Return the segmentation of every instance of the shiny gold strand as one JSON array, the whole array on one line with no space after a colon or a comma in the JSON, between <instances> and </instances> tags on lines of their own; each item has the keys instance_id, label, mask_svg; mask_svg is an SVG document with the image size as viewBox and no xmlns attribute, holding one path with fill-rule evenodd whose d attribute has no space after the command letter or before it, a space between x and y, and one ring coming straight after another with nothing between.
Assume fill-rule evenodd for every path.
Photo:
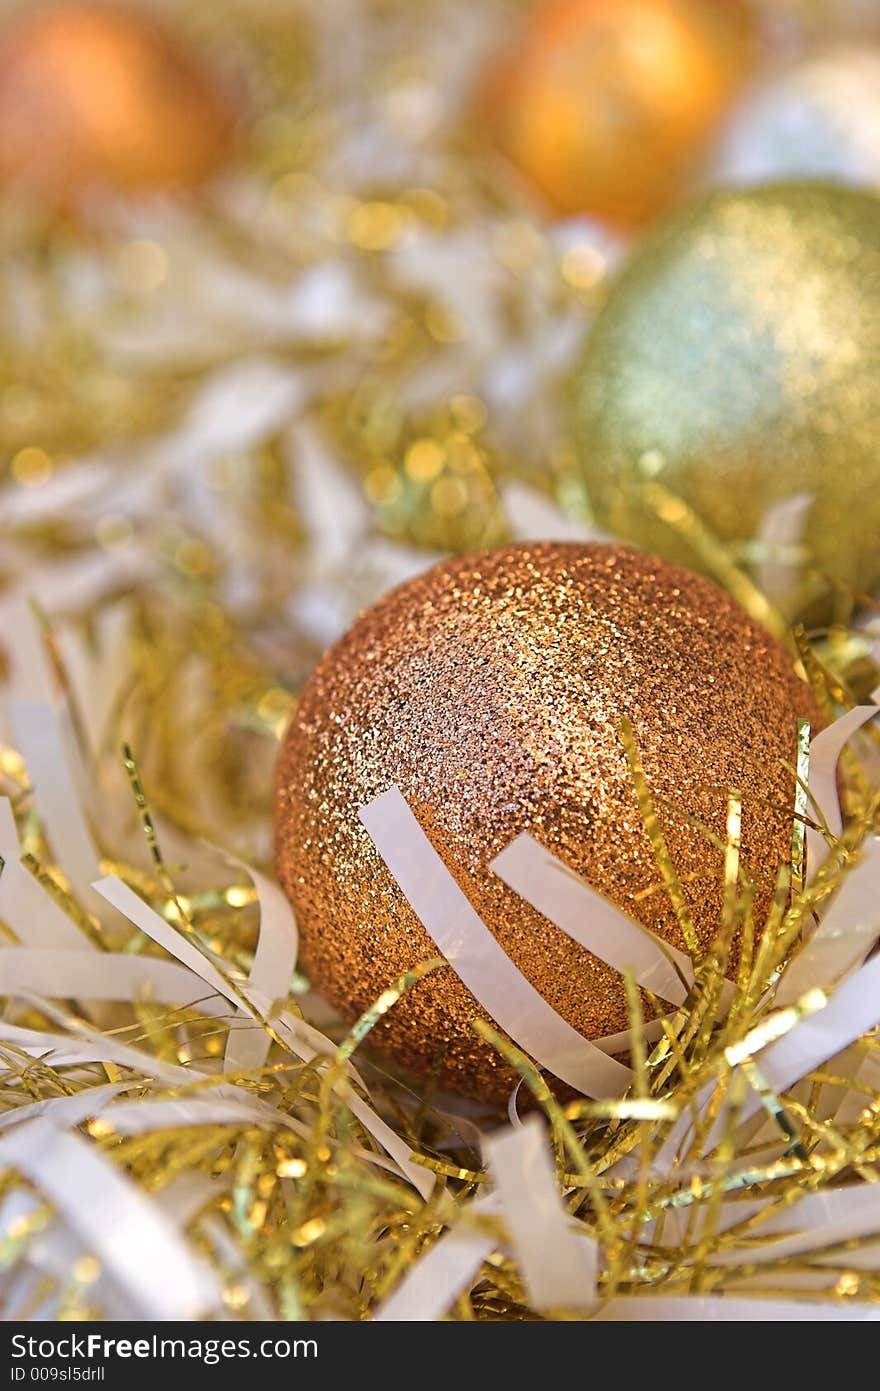
<instances>
[{"instance_id":1,"label":"shiny gold strand","mask_svg":"<svg viewBox=\"0 0 880 1391\"><path fill-rule=\"evenodd\" d=\"M618 974L559 932L485 868L521 831L529 831L589 883L677 946L709 946L717 929L724 855L687 818L696 818L724 842L728 788L742 789L745 808L744 861L755 884L758 920L769 906L779 862L789 860L794 783L781 764L795 750L798 716L822 718L782 649L712 584L633 550L548 544L510 547L442 565L391 594L368 612L317 668L298 704L283 750L278 785L277 863L300 922L303 962L315 981L346 1014L359 1013L413 962L433 954L429 937L380 860L358 818L358 809L396 783L474 907L521 970L564 1017L590 1039L621 1032L628 1025L625 998ZM440 1051L445 1085L500 1100L513 1084L494 1053L474 1042L467 1025L477 1005L448 969L416 988L374 1033L401 1063L423 1074ZM640 808L620 744L620 726L628 719L636 732L646 773L664 802L662 813ZM658 883L656 853L675 909ZM650 839L642 831L642 818L657 829Z\"/></svg>"}]
</instances>

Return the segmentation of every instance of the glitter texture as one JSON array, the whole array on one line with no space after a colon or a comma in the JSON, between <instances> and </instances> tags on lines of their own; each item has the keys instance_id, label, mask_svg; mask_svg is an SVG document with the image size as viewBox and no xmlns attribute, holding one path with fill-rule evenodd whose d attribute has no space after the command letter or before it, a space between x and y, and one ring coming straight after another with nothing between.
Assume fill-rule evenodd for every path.
<instances>
[{"instance_id":1,"label":"glitter texture","mask_svg":"<svg viewBox=\"0 0 880 1391\"><path fill-rule=\"evenodd\" d=\"M880 200L872 194L817 184L795 184L713 195L672 218L648 240L618 282L589 339L577 380L576 429L581 460L597 515L610 529L679 562L698 564L685 539L661 521L636 490L641 479L656 479L688 503L718 538L747 544L760 536L773 506L801 494L813 499L803 533L806 567L785 605L789 613L818 613L817 601L828 591L822 574L864 592L880 577Z\"/></svg>"},{"instance_id":2,"label":"glitter texture","mask_svg":"<svg viewBox=\"0 0 880 1391\"><path fill-rule=\"evenodd\" d=\"M438 852L503 948L560 1014L590 1039L628 1027L622 977L547 922L485 867L520 832L527 831L604 894L681 949L684 942L642 821L620 733L621 721L631 721L672 859L683 882L698 936L705 945L719 928L724 854L689 818L724 840L728 791L743 793L742 867L756 885L756 922L766 912L778 865L790 855L794 780L781 764L796 760L798 716L821 722L808 689L799 682L784 651L728 597L706 580L628 548L548 544L514 546L448 561L393 592L368 611L319 665L303 694L283 747L279 773L277 848L278 872L299 916L303 963L317 986L348 1016L358 1015L413 965L437 952L385 867L358 819L358 808L397 783ZM515 1073L469 1025L482 1011L448 966L419 982L374 1031L374 1041L417 1075L436 1067L444 1085L478 1096L501 1099L515 1082Z\"/></svg>"}]
</instances>

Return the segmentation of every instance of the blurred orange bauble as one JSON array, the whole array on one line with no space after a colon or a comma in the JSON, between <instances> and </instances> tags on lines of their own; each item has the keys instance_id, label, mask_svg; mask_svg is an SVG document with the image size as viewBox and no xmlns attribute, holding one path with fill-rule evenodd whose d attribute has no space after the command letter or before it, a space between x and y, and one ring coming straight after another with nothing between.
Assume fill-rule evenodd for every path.
<instances>
[{"instance_id":1,"label":"blurred orange bauble","mask_svg":"<svg viewBox=\"0 0 880 1391\"><path fill-rule=\"evenodd\" d=\"M98 3L70 3L26 8L0 32L0 177L29 187L47 200L68 205L93 188L139 191L192 186L211 174L229 156L235 117L234 102L213 75L173 35L144 14L128 8Z\"/></svg>"},{"instance_id":2,"label":"blurred orange bauble","mask_svg":"<svg viewBox=\"0 0 880 1391\"><path fill-rule=\"evenodd\" d=\"M727 107L748 66L751 49L751 27L743 0L543 0L528 13L512 46L485 74L478 96L478 114L497 145L559 214L591 213L625 228L638 224L674 200L703 145Z\"/></svg>"}]
</instances>

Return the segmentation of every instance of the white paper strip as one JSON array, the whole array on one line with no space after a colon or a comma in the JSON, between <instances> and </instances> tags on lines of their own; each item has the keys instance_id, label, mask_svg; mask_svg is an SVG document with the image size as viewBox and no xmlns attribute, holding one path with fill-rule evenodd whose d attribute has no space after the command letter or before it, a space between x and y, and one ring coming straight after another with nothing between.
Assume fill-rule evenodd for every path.
<instances>
[{"instance_id":1,"label":"white paper strip","mask_svg":"<svg viewBox=\"0 0 880 1391\"><path fill-rule=\"evenodd\" d=\"M170 1086L180 1087L207 1080L212 1076L191 1065L186 1067L160 1062L150 1055L86 1031L83 1039L37 1032L0 1021L0 1065L3 1060L3 1043L13 1044L18 1051L39 1059L58 1069L107 1062L130 1069ZM387 1152L389 1159L360 1149L355 1152L367 1161L407 1179L426 1200L435 1186L434 1176L426 1169L411 1162L412 1151L398 1135L359 1098L353 1095L347 1099L350 1109ZM235 1085L215 1080L209 1095L212 1102L229 1099L240 1108L246 1108L248 1117L263 1124L286 1126L302 1136L307 1130L302 1124L270 1104L256 1099ZM113 1088L90 1087L84 1097L93 1098L93 1104L83 1106L83 1117L102 1113L104 1104L97 1095ZM43 1109L69 1103L72 1111L78 1097L58 1098L21 1109L35 1115L41 1114ZM21 1060L10 1053L9 1067L17 1067ZM17 1110L4 1119L12 1123L23 1113ZM140 1081L123 1083L117 1088L121 1093ZM152 1112L158 1129L162 1113ZM240 1109L235 1115L245 1119L245 1111ZM181 1101L181 1105L190 1106L190 1101ZM178 1114L167 1110L166 1117ZM138 1107L152 1104L140 1101Z\"/></svg>"},{"instance_id":2,"label":"white paper strip","mask_svg":"<svg viewBox=\"0 0 880 1391\"><path fill-rule=\"evenodd\" d=\"M11 1278L9 1286L4 1287L2 1297L4 1321L11 1322L21 1321L40 1322L55 1319L57 1312L57 1300L52 1296L47 1297L45 1293L45 1279L41 1272L29 1265L23 1270L19 1267Z\"/></svg>"},{"instance_id":3,"label":"white paper strip","mask_svg":"<svg viewBox=\"0 0 880 1391\"><path fill-rule=\"evenodd\" d=\"M90 883L99 867L98 855L91 838L81 802L80 790L86 784L67 700L58 688L43 636L28 600L20 594L3 609L9 628L10 649L16 653L9 684L9 710L16 743L26 763L35 798L54 854L78 895L91 911L102 911L92 898Z\"/></svg>"},{"instance_id":4,"label":"white paper strip","mask_svg":"<svg viewBox=\"0 0 880 1391\"><path fill-rule=\"evenodd\" d=\"M856 1250L851 1250L846 1253L845 1261L847 1268L868 1270L876 1274L880 1272L880 1243L872 1243L861 1246ZM839 1279L839 1269L841 1262L840 1252L829 1255L818 1254L812 1258L818 1266L826 1265L835 1270L835 1280Z\"/></svg>"},{"instance_id":5,"label":"white paper strip","mask_svg":"<svg viewBox=\"0 0 880 1391\"><path fill-rule=\"evenodd\" d=\"M108 876L95 882L92 886L99 895L114 906L132 923L186 966L214 992L222 996L238 1010L240 1003L234 991L227 983L220 972L190 940L171 926L128 886L115 876Z\"/></svg>"},{"instance_id":6,"label":"white paper strip","mask_svg":"<svg viewBox=\"0 0 880 1391\"><path fill-rule=\"evenodd\" d=\"M814 494L799 493L775 503L766 512L762 520L757 537L760 546L759 559L754 568L755 579L758 589L780 610L788 612L797 596L802 562L798 557L798 548L803 539L807 516L814 501Z\"/></svg>"},{"instance_id":7,"label":"white paper strip","mask_svg":"<svg viewBox=\"0 0 880 1391\"><path fill-rule=\"evenodd\" d=\"M861 1053L855 1067L851 1066L848 1074L858 1085L848 1089L840 1101L834 1116L835 1121L841 1125L852 1124L857 1121L861 1113L874 1098L872 1094L880 1096L880 1063L873 1056Z\"/></svg>"},{"instance_id":8,"label":"white paper strip","mask_svg":"<svg viewBox=\"0 0 880 1391\"><path fill-rule=\"evenodd\" d=\"M809 791L813 802L825 818L829 830L834 837L839 837L843 830L843 822L837 788L837 766L844 747L859 729L880 712L880 706L874 704L853 708L812 739L810 749ZM832 850L822 833L808 828L806 833L808 882L812 882Z\"/></svg>"},{"instance_id":9,"label":"white paper strip","mask_svg":"<svg viewBox=\"0 0 880 1391\"><path fill-rule=\"evenodd\" d=\"M58 1096L12 1108L0 1117L0 1132L41 1117L46 1118L56 1127L74 1128L85 1120L101 1114L110 1102L133 1083L123 1083L91 1086L70 1096Z\"/></svg>"},{"instance_id":10,"label":"white paper strip","mask_svg":"<svg viewBox=\"0 0 880 1391\"><path fill-rule=\"evenodd\" d=\"M63 1219L56 1217L48 1227L36 1233L28 1243L24 1257L27 1263L26 1271L31 1271L44 1286L46 1275L57 1288L51 1302L43 1306L46 1312L42 1315L38 1307L30 1312L30 1319L57 1316L58 1302L71 1281L73 1268L86 1249L78 1236L67 1227ZM103 1271L88 1293L106 1318L123 1319L129 1314L130 1304L125 1292ZM0 1226L7 1226L19 1220L27 1221L42 1204L43 1200L17 1189L4 1205ZM4 1304L4 1317L12 1317L10 1309ZM30 1282L23 1280L25 1291Z\"/></svg>"},{"instance_id":11,"label":"white paper strip","mask_svg":"<svg viewBox=\"0 0 880 1391\"><path fill-rule=\"evenodd\" d=\"M632 1046L632 1030L626 1030L615 1034L602 1037L592 1041L595 1047L608 1054L614 1055L626 1052ZM651 1043L656 1043L663 1035L663 1020L673 1021L674 1015L666 1015L659 1019L651 1020L644 1023L642 1033L645 1040Z\"/></svg>"},{"instance_id":12,"label":"white paper strip","mask_svg":"<svg viewBox=\"0 0 880 1391\"><path fill-rule=\"evenodd\" d=\"M639 984L649 985L653 968L659 961L672 978L669 985L671 991L677 987L683 998L682 984L669 962L669 958L675 959L688 982L693 979L693 971L689 957L657 939L633 919L618 910L524 832L489 865L504 881L563 931L608 963L622 970L628 963L619 964L624 956L645 952L645 978L639 970ZM619 1033L592 1040L593 1046L612 1056L626 1052L632 1045L632 1032L628 1029ZM642 948L633 939L631 953L620 952L616 937L620 929L631 935L633 928L646 943ZM644 1022L643 1031L646 1041L656 1043L663 1035L662 1020ZM722 992L722 1002L726 1007L732 995L732 986L725 982ZM560 892L558 883L560 876L568 881Z\"/></svg>"},{"instance_id":13,"label":"white paper strip","mask_svg":"<svg viewBox=\"0 0 880 1391\"><path fill-rule=\"evenodd\" d=\"M220 1291L213 1273L193 1254L164 1213L88 1142L58 1129L45 1120L37 1120L11 1131L0 1142L0 1161L28 1177L53 1203L129 1295L134 1316L155 1319L190 1319L202 1317L219 1307Z\"/></svg>"},{"instance_id":14,"label":"white paper strip","mask_svg":"<svg viewBox=\"0 0 880 1391\"><path fill-rule=\"evenodd\" d=\"M848 1047L880 1022L880 957L875 957L841 984L823 1009L803 1019L787 1034L758 1055L757 1063L766 1081L777 1093L785 1092L799 1080L828 1059ZM743 1120L756 1113L760 1104L757 1097L744 1108Z\"/></svg>"},{"instance_id":15,"label":"white paper strip","mask_svg":"<svg viewBox=\"0 0 880 1391\"><path fill-rule=\"evenodd\" d=\"M610 1301L593 1317L598 1321L667 1322L784 1322L880 1321L880 1304L816 1300L797 1300L708 1296L659 1297L621 1297Z\"/></svg>"},{"instance_id":16,"label":"white paper strip","mask_svg":"<svg viewBox=\"0 0 880 1391\"><path fill-rule=\"evenodd\" d=\"M286 897L274 883L248 866L242 866L250 876L257 892L260 910L259 935L248 980L251 990L260 992L269 1003L287 996L296 962L298 946L298 933L292 909ZM259 1025L245 1024L230 1033L227 1043L224 1066L226 1071L239 1072L257 1069L264 1065L271 1046L271 1040L266 1030Z\"/></svg>"},{"instance_id":17,"label":"white paper strip","mask_svg":"<svg viewBox=\"0 0 880 1391\"><path fill-rule=\"evenodd\" d=\"M240 1003L219 972L197 947L174 929L120 880L111 875L95 884L96 891L106 897L137 926L237 1007ZM400 1172L426 1200L435 1185L434 1176L424 1167L412 1163L413 1150L366 1104L351 1092L347 1099L351 1111L397 1164ZM296 1055L307 1062L313 1059L317 1051L335 1052L333 1045L315 1030L308 1029L308 1035L317 1035L325 1046L325 1050L318 1050L301 1040L300 1022L293 1016L286 1012L279 1019L278 1033Z\"/></svg>"},{"instance_id":18,"label":"white paper strip","mask_svg":"<svg viewBox=\"0 0 880 1391\"><path fill-rule=\"evenodd\" d=\"M108 1039L86 1035L82 1038L27 1029L0 1020L0 1054L5 1042L32 1057L41 1059L54 1068L109 1062L133 1069L144 1076L167 1082L171 1085L190 1080L194 1074L182 1067L164 1062L149 1054ZM13 1058L11 1065L18 1061Z\"/></svg>"},{"instance_id":19,"label":"white paper strip","mask_svg":"<svg viewBox=\"0 0 880 1391\"><path fill-rule=\"evenodd\" d=\"M102 1118L120 1134L129 1136L180 1127L185 1128L200 1126L285 1126L304 1138L310 1135L309 1127L284 1114L275 1107L253 1100L209 1096L120 1102L103 1111Z\"/></svg>"},{"instance_id":20,"label":"white paper strip","mask_svg":"<svg viewBox=\"0 0 880 1391\"><path fill-rule=\"evenodd\" d=\"M785 1210L772 1216L749 1231L751 1241L745 1258L747 1262L771 1260L813 1251L864 1236L880 1233L880 1188L871 1182L807 1195ZM714 1265L743 1261L743 1249L718 1252L709 1260ZM737 1213L735 1204L725 1204L722 1218L725 1227L736 1225L748 1216L744 1211Z\"/></svg>"},{"instance_id":21,"label":"white paper strip","mask_svg":"<svg viewBox=\"0 0 880 1391\"><path fill-rule=\"evenodd\" d=\"M434 1175L424 1167L412 1162L413 1151L392 1127L352 1090L348 1088L345 1101L352 1113L392 1159L397 1169L427 1202L437 1183ZM323 1047L315 1048L303 1042L302 1022L286 1012L277 1020L278 1033L296 1055L309 1062L316 1054L335 1053L335 1047L319 1034ZM354 1069L350 1064L348 1070L351 1080L358 1080ZM318 1033L310 1025L306 1038Z\"/></svg>"},{"instance_id":22,"label":"white paper strip","mask_svg":"<svg viewBox=\"0 0 880 1391\"><path fill-rule=\"evenodd\" d=\"M66 949L91 954L93 949L90 942L22 864L20 858L21 851L11 806L7 799L0 797L0 857L4 862L0 877L0 918L9 925L23 944L29 947Z\"/></svg>"},{"instance_id":23,"label":"white paper strip","mask_svg":"<svg viewBox=\"0 0 880 1391\"><path fill-rule=\"evenodd\" d=\"M708 1257L711 1264L763 1262L785 1256L816 1251L836 1243L880 1232L880 1188L872 1184L860 1184L808 1194L749 1228L744 1235L749 1245L733 1245ZM705 1226L701 1218L708 1214L677 1208L665 1212L658 1239L663 1246L681 1246L689 1232L691 1242L698 1242ZM725 1233L752 1219L773 1204L771 1199L726 1201L712 1220L718 1233ZM846 1262L850 1261L854 1253L847 1253Z\"/></svg>"},{"instance_id":24,"label":"white paper strip","mask_svg":"<svg viewBox=\"0 0 880 1391\"><path fill-rule=\"evenodd\" d=\"M275 1321L276 1314L261 1286L253 1276L238 1244L221 1220L209 1214L202 1220L201 1231L211 1242L219 1265L233 1277L236 1285L244 1286L248 1294L246 1306L248 1319L266 1322Z\"/></svg>"},{"instance_id":25,"label":"white paper strip","mask_svg":"<svg viewBox=\"0 0 880 1391\"><path fill-rule=\"evenodd\" d=\"M56 1278L62 1290L69 1284L72 1271L78 1258L90 1249L79 1237L65 1226L63 1219L56 1218L48 1228L38 1233L28 1244L26 1258L40 1280L44 1273ZM225 1188L224 1183L210 1180L200 1173L180 1175L152 1199L171 1220L178 1231L182 1231L215 1196ZM126 1292L113 1282L104 1270L89 1290L90 1300L99 1307L104 1317L123 1320L131 1316L130 1300ZM40 1199L19 1190L12 1194L0 1214L0 1231L6 1230L5 1223L28 1215L41 1205ZM7 1318L12 1317L11 1309L6 1305L3 1310Z\"/></svg>"},{"instance_id":26,"label":"white paper strip","mask_svg":"<svg viewBox=\"0 0 880 1391\"><path fill-rule=\"evenodd\" d=\"M10 700L51 703L58 698L57 682L52 668L47 649L28 594L20 586L15 592L4 594L0 611L3 627L4 645L15 654L15 660L11 662L8 683Z\"/></svg>"},{"instance_id":27,"label":"white paper strip","mask_svg":"<svg viewBox=\"0 0 880 1391\"><path fill-rule=\"evenodd\" d=\"M582 519L574 517L549 500L545 494L518 481L505 481L499 483L498 494L509 526L511 538L518 541L544 541L550 535L557 541L604 542L612 540L611 535Z\"/></svg>"},{"instance_id":28,"label":"white paper strip","mask_svg":"<svg viewBox=\"0 0 880 1391\"><path fill-rule=\"evenodd\" d=\"M88 900L88 888L98 868L98 859L87 830L62 733L59 716L48 704L12 701L10 709L17 745L25 760L40 812L56 857L75 888Z\"/></svg>"},{"instance_id":29,"label":"white paper strip","mask_svg":"<svg viewBox=\"0 0 880 1391\"><path fill-rule=\"evenodd\" d=\"M24 993L58 999L87 999L107 1001L135 1001L140 999L175 1007L197 1006L200 1012L215 1017L229 1017L231 1013L228 1003L209 990L203 980L174 963L119 953L86 953L65 950L0 949L0 995Z\"/></svg>"},{"instance_id":30,"label":"white paper strip","mask_svg":"<svg viewBox=\"0 0 880 1391\"><path fill-rule=\"evenodd\" d=\"M207 1205L228 1190L229 1182L226 1177L209 1178L201 1171L185 1171L173 1179L155 1196L155 1200L174 1222L179 1230L185 1229Z\"/></svg>"},{"instance_id":31,"label":"white paper strip","mask_svg":"<svg viewBox=\"0 0 880 1391\"><path fill-rule=\"evenodd\" d=\"M840 1280L840 1271L817 1261L816 1268L808 1271L785 1270L785 1285L788 1296L796 1301L810 1296L831 1297ZM779 1271L775 1267L759 1265L753 1274L737 1278L730 1291L738 1296L766 1293L770 1298L778 1296L780 1285ZM850 1268L847 1255L846 1264L847 1272ZM838 1263L842 1260L838 1254Z\"/></svg>"},{"instance_id":32,"label":"white paper strip","mask_svg":"<svg viewBox=\"0 0 880 1391\"><path fill-rule=\"evenodd\" d=\"M531 1306L540 1311L568 1309L585 1313L596 1306L597 1242L583 1234L576 1234L559 1195L545 1125L534 1115L515 1129L502 1130L484 1140L483 1153L495 1179L505 1222L519 1263Z\"/></svg>"},{"instance_id":33,"label":"white paper strip","mask_svg":"<svg viewBox=\"0 0 880 1391\"><path fill-rule=\"evenodd\" d=\"M201 465L219 456L231 456L244 452L290 419L296 412L302 400L302 382L296 373L268 357L240 358L229 366L224 365L205 381L191 403L186 417L180 427L149 444L143 463L145 474L179 472L183 482Z\"/></svg>"},{"instance_id":34,"label":"white paper strip","mask_svg":"<svg viewBox=\"0 0 880 1391\"><path fill-rule=\"evenodd\" d=\"M783 1094L809 1073L848 1047L880 1022L880 957L875 957L840 985L824 1007L798 1022L786 1035L757 1054L756 1062L768 1087L778 1095ZM655 1167L671 1162L673 1154L691 1126L690 1116L678 1120L655 1159ZM726 1121L727 1107L723 1106L706 1140L705 1149L706 1154L720 1141ZM754 1091L747 1099L740 1112L740 1124L745 1125L762 1110L761 1098ZM697 1100L697 1111L703 1112L714 1090L710 1084Z\"/></svg>"},{"instance_id":35,"label":"white paper strip","mask_svg":"<svg viewBox=\"0 0 880 1391\"><path fill-rule=\"evenodd\" d=\"M31 1218L42 1205L41 1200L33 1194L20 1188L6 1194L0 1204L0 1239L8 1240L11 1236L16 1225Z\"/></svg>"},{"instance_id":36,"label":"white paper strip","mask_svg":"<svg viewBox=\"0 0 880 1391\"><path fill-rule=\"evenodd\" d=\"M75 614L98 603L109 591L143 582L161 570L161 563L132 537L124 549L113 552L102 549L82 551L64 559L36 566L30 556L22 582L17 591L0 599L0 628L11 619L16 623L15 610L21 610L28 594L36 596L42 610L53 617L63 614ZM25 651L16 647L15 651L23 669L32 670L33 648ZM3 496L0 503L5 523L9 518L8 505L22 489L17 487L12 494Z\"/></svg>"},{"instance_id":37,"label":"white paper strip","mask_svg":"<svg viewBox=\"0 0 880 1391\"><path fill-rule=\"evenodd\" d=\"M861 962L880 934L880 840L870 836L864 843L862 860L849 870L833 900L824 913L820 924L804 947L790 962L777 987L774 1003L777 1007L784 1007L794 1003L812 987L828 988Z\"/></svg>"},{"instance_id":38,"label":"white paper strip","mask_svg":"<svg viewBox=\"0 0 880 1391\"><path fill-rule=\"evenodd\" d=\"M488 1014L543 1067L585 1095L596 1098L618 1096L631 1081L631 1071L596 1049L557 1013L519 971L483 923L425 835L398 788L394 787L360 810L360 818L401 889L443 955Z\"/></svg>"},{"instance_id":39,"label":"white paper strip","mask_svg":"<svg viewBox=\"0 0 880 1391\"><path fill-rule=\"evenodd\" d=\"M689 955L666 944L596 892L587 882L564 865L527 833L522 833L492 861L490 868L511 888L570 937L619 971L633 969L638 984L671 1003L681 1005L686 997L685 979L689 987L694 981L693 967Z\"/></svg>"},{"instance_id":40,"label":"white paper strip","mask_svg":"<svg viewBox=\"0 0 880 1391\"><path fill-rule=\"evenodd\" d=\"M259 947L257 954L260 958L259 974L264 982L251 980L273 998L285 997L289 986L289 976L295 967L299 944L298 926L291 904L277 883L241 861L241 866L250 877L257 893L261 912L261 924L268 929L268 941ZM279 974L281 978L281 990L277 989Z\"/></svg>"},{"instance_id":41,"label":"white paper strip","mask_svg":"<svg viewBox=\"0 0 880 1391\"><path fill-rule=\"evenodd\" d=\"M483 1263L497 1247L497 1242L477 1231L453 1228L437 1241L426 1254L419 1258L398 1287L373 1316L376 1321L434 1321L442 1317L459 1294L470 1285ZM488 1215L498 1211L498 1200L494 1194L472 1202L467 1210L470 1215Z\"/></svg>"}]
</instances>

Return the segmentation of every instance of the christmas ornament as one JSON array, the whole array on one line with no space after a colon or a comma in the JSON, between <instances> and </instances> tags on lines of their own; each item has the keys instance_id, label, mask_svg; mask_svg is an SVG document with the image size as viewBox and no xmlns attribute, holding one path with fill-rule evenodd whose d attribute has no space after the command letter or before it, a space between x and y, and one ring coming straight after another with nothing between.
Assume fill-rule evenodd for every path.
<instances>
[{"instance_id":1,"label":"christmas ornament","mask_svg":"<svg viewBox=\"0 0 880 1391\"><path fill-rule=\"evenodd\" d=\"M395 784L478 914L519 969L566 1021L591 1040L612 1035L628 1027L622 976L550 924L487 867L524 830L611 900L671 943L684 944L643 824L620 736L621 720L631 720L671 855L684 884L698 936L706 945L718 930L723 854L708 835L723 837L728 793L734 787L744 795L743 865L755 885L755 921L759 923L791 841L794 781L781 762L795 756L797 716L818 718L808 689L795 678L785 651L711 582L628 548L546 543L514 545L444 562L389 594L365 614L319 665L304 691L284 743L279 772L276 841L279 876L298 913L303 963L315 984L350 1018L367 1009L398 976L437 950L378 854L359 818L359 810ZM449 966L415 984L371 1036L417 1076L436 1068L445 1086L496 1099L510 1092L515 1075L469 1026L483 1011Z\"/></svg>"},{"instance_id":2,"label":"christmas ornament","mask_svg":"<svg viewBox=\"0 0 880 1391\"><path fill-rule=\"evenodd\" d=\"M590 213L624 226L636 225L672 200L739 83L749 60L749 29L745 8L736 0L622 0L546 0L532 9L510 51L487 73L477 99L480 116L495 142L560 214Z\"/></svg>"},{"instance_id":3,"label":"christmas ornament","mask_svg":"<svg viewBox=\"0 0 880 1391\"><path fill-rule=\"evenodd\" d=\"M817 615L831 579L863 592L880 577L880 200L871 194L818 183L718 193L677 214L647 240L618 281L589 338L576 380L576 437L597 518L611 530L685 563L699 564L700 556L672 507L658 512L649 485L658 483L686 504L715 537L732 545L743 561L761 560L782 508L804 504L790 570L795 580L784 602L788 614Z\"/></svg>"},{"instance_id":4,"label":"christmas ornament","mask_svg":"<svg viewBox=\"0 0 880 1391\"><path fill-rule=\"evenodd\" d=\"M234 111L229 97L201 64L153 20L126 8L96 3L72 3L21 11L0 34L0 176L36 189L40 196L59 203L77 202L84 189L99 187L134 190L193 185L214 171L229 154Z\"/></svg>"},{"instance_id":5,"label":"christmas ornament","mask_svg":"<svg viewBox=\"0 0 880 1391\"><path fill-rule=\"evenodd\" d=\"M788 177L824 177L855 184L880 184L880 50L841 49L814 56L770 80L746 100L725 129L709 166L711 181L716 184L757 183Z\"/></svg>"}]
</instances>

